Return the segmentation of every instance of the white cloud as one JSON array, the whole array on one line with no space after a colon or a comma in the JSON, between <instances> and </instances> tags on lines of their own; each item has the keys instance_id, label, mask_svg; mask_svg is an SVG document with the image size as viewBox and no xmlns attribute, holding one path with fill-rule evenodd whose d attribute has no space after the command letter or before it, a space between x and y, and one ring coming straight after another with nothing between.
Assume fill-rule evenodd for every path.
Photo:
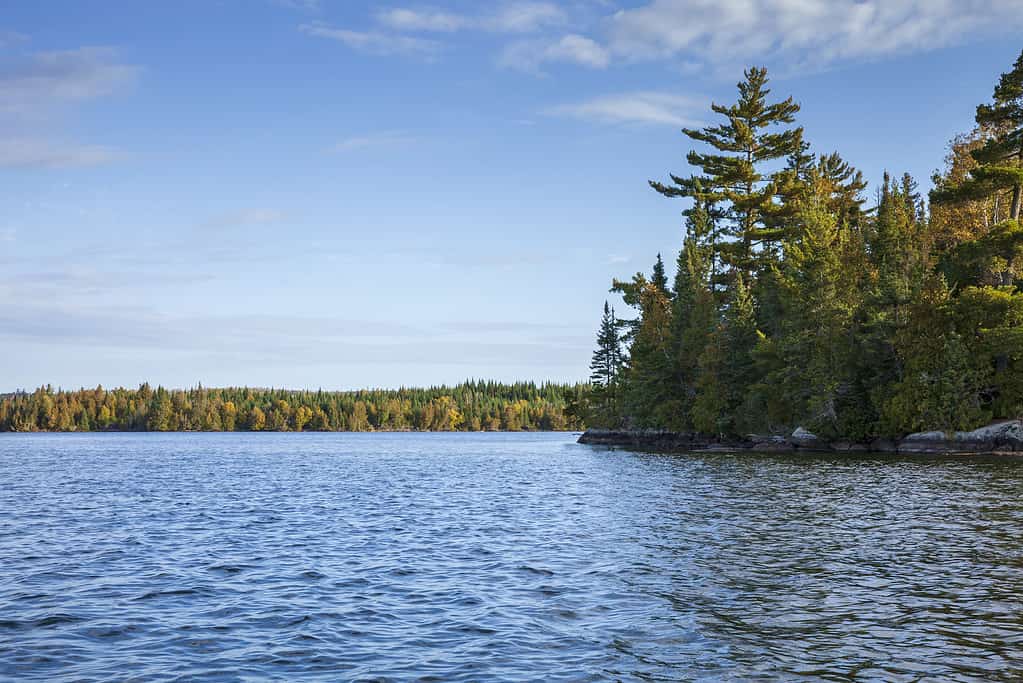
<instances>
[{"instance_id":1,"label":"white cloud","mask_svg":"<svg viewBox=\"0 0 1023 683\"><path fill-rule=\"evenodd\" d=\"M564 22L565 14L563 10L554 4L546 2L521 2L505 6L488 22L494 30L509 32L528 32L540 29L545 26L555 25Z\"/></svg>"},{"instance_id":2,"label":"white cloud","mask_svg":"<svg viewBox=\"0 0 1023 683\"><path fill-rule=\"evenodd\" d=\"M381 33L372 31L364 32L333 28L319 22L300 26L300 30L309 35L338 41L357 51L380 56L401 55L417 55L425 57L432 57L438 53L441 46L435 41L407 36Z\"/></svg>"},{"instance_id":3,"label":"white cloud","mask_svg":"<svg viewBox=\"0 0 1023 683\"><path fill-rule=\"evenodd\" d=\"M548 110L550 114L564 116L605 123L627 123L660 124L678 126L697 126L701 124L699 116L707 107L707 99L653 91L647 91L604 96L578 103L561 105Z\"/></svg>"},{"instance_id":4,"label":"white cloud","mask_svg":"<svg viewBox=\"0 0 1023 683\"><path fill-rule=\"evenodd\" d=\"M611 16L608 48L625 59L655 59L697 55L716 64L771 58L793 65L824 65L845 60L860 60L933 49L961 43L981 35L1006 32L1023 27L1023 19L1018 0L652 0L639 7L619 11Z\"/></svg>"},{"instance_id":5,"label":"white cloud","mask_svg":"<svg viewBox=\"0 0 1023 683\"><path fill-rule=\"evenodd\" d=\"M546 27L565 23L567 17L564 11L553 2L513 2L500 7L493 13L482 15L469 15L437 10L419 10L402 7L381 11L376 17L380 22L393 29L401 31L443 32L452 32L464 30L478 30L505 33L527 33L536 31Z\"/></svg>"},{"instance_id":6,"label":"white cloud","mask_svg":"<svg viewBox=\"0 0 1023 683\"><path fill-rule=\"evenodd\" d=\"M22 138L0 139L0 167L41 168L61 168L98 165L116 160L122 156L117 150L106 146L56 142L42 139Z\"/></svg>"},{"instance_id":7,"label":"white cloud","mask_svg":"<svg viewBox=\"0 0 1023 683\"><path fill-rule=\"evenodd\" d=\"M110 48L84 47L76 50L40 52L21 60L6 60L0 67L0 111L19 114L34 114L46 108L108 95L133 81L141 69L116 61L116 52Z\"/></svg>"},{"instance_id":8,"label":"white cloud","mask_svg":"<svg viewBox=\"0 0 1023 683\"><path fill-rule=\"evenodd\" d=\"M377 17L380 22L396 30L407 31L453 32L467 28L473 25L473 20L463 15L439 11L424 11L405 8L394 8L379 13Z\"/></svg>"},{"instance_id":9,"label":"white cloud","mask_svg":"<svg viewBox=\"0 0 1023 683\"><path fill-rule=\"evenodd\" d=\"M575 34L569 34L552 43L546 43L535 41L525 41L514 43L506 47L499 60L499 65L526 71L538 71L542 64L548 62L565 62L593 68L606 68L610 61L610 54L605 48L590 38Z\"/></svg>"}]
</instances>

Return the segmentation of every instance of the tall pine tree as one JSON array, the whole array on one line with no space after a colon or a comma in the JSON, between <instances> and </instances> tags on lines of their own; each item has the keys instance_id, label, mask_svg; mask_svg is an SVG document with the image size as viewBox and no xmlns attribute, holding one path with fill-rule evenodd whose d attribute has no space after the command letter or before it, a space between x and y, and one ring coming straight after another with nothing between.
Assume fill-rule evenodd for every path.
<instances>
[{"instance_id":1,"label":"tall pine tree","mask_svg":"<svg viewBox=\"0 0 1023 683\"><path fill-rule=\"evenodd\" d=\"M691 139L709 145L714 151L708 153L689 151L687 163L700 169L701 175L691 177L671 176L672 186L650 181L651 186L661 194L671 197L701 197L712 204L723 206L732 243L717 245L724 259L748 275L755 270L758 251L772 252L774 246L783 236L783 231L771 226L771 216L779 210L774 198L782 191L781 171L769 172L764 167L774 160L786 158L802 150L802 128L790 128L774 132L773 127L792 123L800 107L790 99L768 104L767 69L751 68L744 72L745 80L738 84L739 98L735 104L728 106L714 104L711 109L726 119L726 123L697 130L687 128L682 131Z\"/></svg>"}]
</instances>

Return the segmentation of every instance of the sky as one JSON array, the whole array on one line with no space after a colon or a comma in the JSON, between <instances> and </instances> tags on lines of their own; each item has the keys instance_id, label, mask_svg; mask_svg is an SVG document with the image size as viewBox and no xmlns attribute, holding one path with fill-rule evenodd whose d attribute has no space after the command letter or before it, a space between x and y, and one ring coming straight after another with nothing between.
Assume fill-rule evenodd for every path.
<instances>
[{"instance_id":1,"label":"sky","mask_svg":"<svg viewBox=\"0 0 1023 683\"><path fill-rule=\"evenodd\" d=\"M121 0L9 0L0 14L0 391L40 386L234 385L332 389L448 384L468 378L574 381L586 379L597 322L612 278L648 270L659 251L672 264L681 240L683 203L654 194L646 181L691 172L683 158L691 146L679 129L715 123L709 103L731 103L744 66L767 66L774 96L796 98L808 142L819 152L839 151L876 185L884 171L912 173L925 189L953 134L971 129L973 113L1023 48L1018 0L543 0L360 2L356 0L180 0L168 4Z\"/></svg>"}]
</instances>

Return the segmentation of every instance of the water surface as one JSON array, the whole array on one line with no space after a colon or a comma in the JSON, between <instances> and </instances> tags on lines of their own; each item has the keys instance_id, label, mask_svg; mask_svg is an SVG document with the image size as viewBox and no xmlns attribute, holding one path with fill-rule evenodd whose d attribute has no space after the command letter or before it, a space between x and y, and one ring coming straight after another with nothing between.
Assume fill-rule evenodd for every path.
<instances>
[{"instance_id":1,"label":"water surface","mask_svg":"<svg viewBox=\"0 0 1023 683\"><path fill-rule=\"evenodd\" d=\"M749 680L1006 681L1023 679L1023 461L1016 459L940 459L824 458L741 454L652 455L579 446L569 434L141 434L15 435L0 435L0 678L12 680L107 680Z\"/></svg>"}]
</instances>

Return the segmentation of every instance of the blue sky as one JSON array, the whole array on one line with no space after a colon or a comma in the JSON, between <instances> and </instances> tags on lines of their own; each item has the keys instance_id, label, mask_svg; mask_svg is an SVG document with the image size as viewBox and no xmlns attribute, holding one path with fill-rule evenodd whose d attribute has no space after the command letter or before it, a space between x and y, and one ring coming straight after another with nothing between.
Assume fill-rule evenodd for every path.
<instances>
[{"instance_id":1,"label":"blue sky","mask_svg":"<svg viewBox=\"0 0 1023 683\"><path fill-rule=\"evenodd\" d=\"M611 277L648 269L659 250L670 263L679 243L682 205L656 196L645 181L687 171L682 126L709 122L708 102L730 102L744 64L767 65L776 95L800 101L807 138L818 151L838 150L876 183L884 169L912 172L923 184L942 160L948 138L971 127L973 111L1020 52L1023 17L1016 0L636 0L361 2L353 0L233 0L162 3L26 0L8 3L0 17L0 391L49 383L66 387L151 383L342 388L450 383L466 378L578 380L585 378L596 325Z\"/></svg>"}]
</instances>

